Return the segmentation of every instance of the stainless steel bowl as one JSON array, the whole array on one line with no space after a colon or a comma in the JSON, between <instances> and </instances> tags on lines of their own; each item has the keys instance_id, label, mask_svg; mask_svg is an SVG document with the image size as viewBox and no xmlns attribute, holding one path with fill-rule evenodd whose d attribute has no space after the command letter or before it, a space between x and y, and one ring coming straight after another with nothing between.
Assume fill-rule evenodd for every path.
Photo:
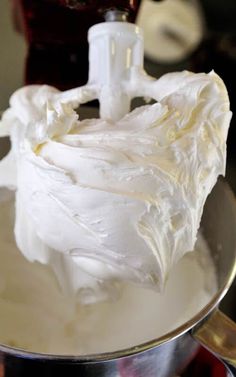
<instances>
[{"instance_id":1,"label":"stainless steel bowl","mask_svg":"<svg viewBox=\"0 0 236 377\"><path fill-rule=\"evenodd\" d=\"M146 343L127 349L115 352L83 356L76 355L66 356L32 353L17 349L0 345L0 377L17 377L21 376L28 377L47 376L96 377L171 377L181 372L194 356L200 343L224 361L232 374L236 376L236 325L217 308L219 304L228 290L236 274L236 205L234 197L228 186L224 181L220 180L209 197L205 206L202 222L202 230L210 248L217 269L219 288L218 292L204 309L182 326L158 339L153 339Z\"/></svg>"}]
</instances>

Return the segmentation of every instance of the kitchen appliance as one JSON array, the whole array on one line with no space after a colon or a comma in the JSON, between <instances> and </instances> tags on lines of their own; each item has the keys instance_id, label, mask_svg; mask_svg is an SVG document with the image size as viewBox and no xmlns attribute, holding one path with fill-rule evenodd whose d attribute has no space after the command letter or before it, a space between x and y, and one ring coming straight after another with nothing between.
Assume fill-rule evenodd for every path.
<instances>
[{"instance_id":1,"label":"kitchen appliance","mask_svg":"<svg viewBox=\"0 0 236 377\"><path fill-rule=\"evenodd\" d=\"M85 84L88 78L88 50L87 35L89 28L93 25L104 21L105 14L110 10L115 9L121 11L128 22L134 22L139 8L140 0L44 0L40 1L36 0L10 0L12 4L13 21L16 29L24 35L28 47L25 68L25 84L46 83L55 86L62 90L71 88Z\"/></svg>"}]
</instances>

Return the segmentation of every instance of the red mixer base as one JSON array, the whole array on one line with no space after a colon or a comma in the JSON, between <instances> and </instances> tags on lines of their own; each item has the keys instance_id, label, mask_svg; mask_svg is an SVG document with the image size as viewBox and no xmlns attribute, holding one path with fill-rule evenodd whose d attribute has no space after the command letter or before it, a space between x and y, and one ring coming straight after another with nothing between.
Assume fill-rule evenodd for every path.
<instances>
[{"instance_id":1,"label":"red mixer base","mask_svg":"<svg viewBox=\"0 0 236 377\"><path fill-rule=\"evenodd\" d=\"M197 355L191 363L187 369L182 375L182 377L227 377L227 373L224 366L223 365L219 360L210 353L204 349L202 348L201 348Z\"/></svg>"}]
</instances>

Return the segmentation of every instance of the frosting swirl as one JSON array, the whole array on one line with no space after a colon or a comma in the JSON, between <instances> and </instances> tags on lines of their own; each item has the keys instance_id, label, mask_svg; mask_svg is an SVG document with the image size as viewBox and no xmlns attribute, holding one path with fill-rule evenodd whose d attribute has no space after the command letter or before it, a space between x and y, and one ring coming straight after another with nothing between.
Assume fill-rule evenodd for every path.
<instances>
[{"instance_id":1,"label":"frosting swirl","mask_svg":"<svg viewBox=\"0 0 236 377\"><path fill-rule=\"evenodd\" d=\"M193 250L205 200L216 182L218 175L225 173L227 131L231 117L227 92L223 82L216 73L198 74L184 72L168 74L150 84L152 95L158 102L152 105L147 105L136 109L117 122L108 121L104 119L88 119L80 121L74 107L74 99L64 101L58 90L47 86L33 86L20 89L12 96L9 109L5 112L0 127L2 134L10 132L12 143L11 153L0 164L0 184L16 188L16 214L15 233L18 246L27 259L51 265L64 289L77 293L82 303L90 303L114 294L118 282L127 281L160 290L164 285L171 267L187 252ZM16 174L9 175L15 168Z\"/></svg>"}]
</instances>

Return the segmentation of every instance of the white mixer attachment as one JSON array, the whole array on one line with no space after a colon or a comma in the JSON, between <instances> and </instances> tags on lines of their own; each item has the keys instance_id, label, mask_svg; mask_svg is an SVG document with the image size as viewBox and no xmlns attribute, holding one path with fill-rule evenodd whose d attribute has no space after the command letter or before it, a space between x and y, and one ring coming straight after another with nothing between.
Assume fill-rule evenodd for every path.
<instances>
[{"instance_id":1,"label":"white mixer attachment","mask_svg":"<svg viewBox=\"0 0 236 377\"><path fill-rule=\"evenodd\" d=\"M126 22L106 22L95 25L90 28L88 36L89 44L89 78L88 82L85 86L67 91L60 94L60 98L63 102L67 102L73 103L75 107L82 103L98 99L100 104L100 117L107 120L117 121L130 111L130 105L132 98L139 96L151 96L148 90L148 83L154 79L146 75L143 69L144 51L142 30L136 25Z\"/></svg>"}]
</instances>

